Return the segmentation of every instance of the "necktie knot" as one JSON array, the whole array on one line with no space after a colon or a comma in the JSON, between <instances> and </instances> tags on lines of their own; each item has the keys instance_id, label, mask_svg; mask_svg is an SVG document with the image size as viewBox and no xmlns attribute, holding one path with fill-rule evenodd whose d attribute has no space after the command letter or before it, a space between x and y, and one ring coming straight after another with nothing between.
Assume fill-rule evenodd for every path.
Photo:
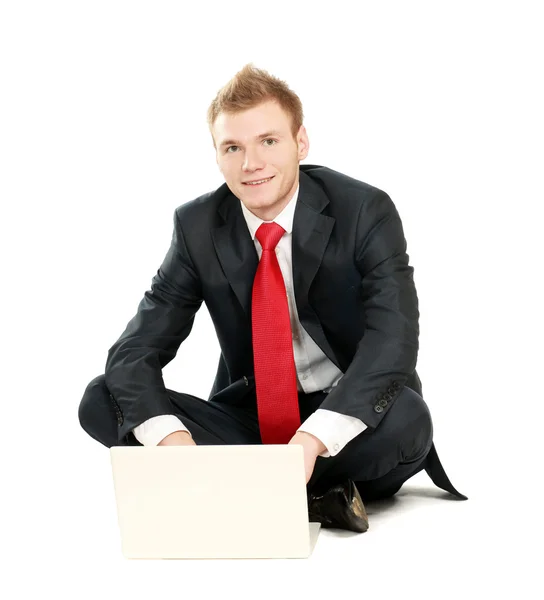
<instances>
[{"instance_id":1,"label":"necktie knot","mask_svg":"<svg viewBox=\"0 0 544 600\"><path fill-rule=\"evenodd\" d=\"M261 245L263 250L274 250L285 231L281 226L274 222L270 223L262 223L258 229L255 235Z\"/></svg>"}]
</instances>

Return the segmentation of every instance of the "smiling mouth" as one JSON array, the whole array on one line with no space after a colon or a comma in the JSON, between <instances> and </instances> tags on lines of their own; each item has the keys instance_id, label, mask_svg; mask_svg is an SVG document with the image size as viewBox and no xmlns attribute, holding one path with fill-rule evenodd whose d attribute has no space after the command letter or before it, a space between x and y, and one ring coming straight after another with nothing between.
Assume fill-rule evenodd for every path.
<instances>
[{"instance_id":1,"label":"smiling mouth","mask_svg":"<svg viewBox=\"0 0 544 600\"><path fill-rule=\"evenodd\" d=\"M254 182L243 182L243 184L252 187L258 187L263 185L267 183L272 180L274 176L271 177L266 179L261 180L257 180Z\"/></svg>"}]
</instances>

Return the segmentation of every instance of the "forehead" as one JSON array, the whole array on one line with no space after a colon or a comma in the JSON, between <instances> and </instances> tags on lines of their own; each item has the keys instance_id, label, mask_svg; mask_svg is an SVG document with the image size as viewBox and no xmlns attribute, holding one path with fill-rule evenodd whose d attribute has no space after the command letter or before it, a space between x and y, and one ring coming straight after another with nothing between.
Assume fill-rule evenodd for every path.
<instances>
[{"instance_id":1,"label":"forehead","mask_svg":"<svg viewBox=\"0 0 544 600\"><path fill-rule=\"evenodd\" d=\"M233 113L220 113L215 121L213 129L218 146L230 141L249 141L262 137L262 133L273 132L277 135L288 135L290 131L290 116L279 106L278 102L270 101L246 110Z\"/></svg>"}]
</instances>

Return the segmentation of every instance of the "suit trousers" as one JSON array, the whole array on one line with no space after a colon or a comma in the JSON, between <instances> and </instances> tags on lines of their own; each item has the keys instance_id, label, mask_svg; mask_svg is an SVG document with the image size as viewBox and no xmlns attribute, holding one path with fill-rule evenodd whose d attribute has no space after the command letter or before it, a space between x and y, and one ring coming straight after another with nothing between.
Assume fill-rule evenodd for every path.
<instances>
[{"instance_id":1,"label":"suit trousers","mask_svg":"<svg viewBox=\"0 0 544 600\"><path fill-rule=\"evenodd\" d=\"M407 479L425 468L425 459L431 448L433 431L431 416L427 406L422 397L410 388L405 386L376 430L367 429L353 439L335 456L317 458L313 474L308 484L308 492L320 493L349 478L354 481L364 501L386 498L396 493ZM197 445L216 445L261 444L258 422L256 400L241 406L201 399L191 395L167 390L176 414L188 429ZM106 386L104 375L99 375L88 384L79 406L79 421L84 430L92 437L107 447L122 445L141 445L132 433L123 441L119 441L117 431L117 417ZM299 393L301 423L317 410L327 395L323 391L307 394Z\"/></svg>"}]
</instances>

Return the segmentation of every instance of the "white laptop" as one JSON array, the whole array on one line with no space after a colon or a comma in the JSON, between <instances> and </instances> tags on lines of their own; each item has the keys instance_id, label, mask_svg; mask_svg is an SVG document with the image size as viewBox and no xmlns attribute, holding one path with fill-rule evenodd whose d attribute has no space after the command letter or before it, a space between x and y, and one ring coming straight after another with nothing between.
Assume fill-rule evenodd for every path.
<instances>
[{"instance_id":1,"label":"white laptop","mask_svg":"<svg viewBox=\"0 0 544 600\"><path fill-rule=\"evenodd\" d=\"M309 523L302 445L208 445L186 446L118 446L110 448L114 487L123 554L127 558L305 558L310 556L317 540L320 523Z\"/></svg>"}]
</instances>

